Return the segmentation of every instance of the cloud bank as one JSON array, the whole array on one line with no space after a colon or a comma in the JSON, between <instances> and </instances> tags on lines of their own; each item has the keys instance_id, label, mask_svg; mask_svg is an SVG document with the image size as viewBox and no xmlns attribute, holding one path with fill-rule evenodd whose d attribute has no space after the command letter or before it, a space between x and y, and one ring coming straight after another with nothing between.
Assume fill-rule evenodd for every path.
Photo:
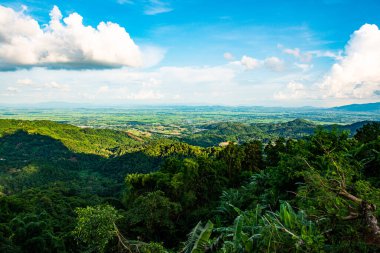
<instances>
[{"instance_id":1,"label":"cloud bank","mask_svg":"<svg viewBox=\"0 0 380 253\"><path fill-rule=\"evenodd\" d=\"M320 87L322 90L324 97L347 98L368 98L376 96L379 96L380 88L380 29L375 25L365 24L358 30L353 33L345 49L345 53L341 60L333 65L330 71L325 77Z\"/></svg>"},{"instance_id":2,"label":"cloud bank","mask_svg":"<svg viewBox=\"0 0 380 253\"><path fill-rule=\"evenodd\" d=\"M100 22L97 27L85 26L82 21L84 19L77 13L73 13L64 18L56 5L50 13L50 22L41 27L37 21L23 12L25 11L17 12L12 9L0 5L0 69L5 70L9 69L39 66L54 68L72 68L77 69L100 68L109 68L125 66L134 67L142 66L144 64L141 49L136 45L124 28L115 23L109 22Z\"/></svg>"},{"instance_id":3,"label":"cloud bank","mask_svg":"<svg viewBox=\"0 0 380 253\"><path fill-rule=\"evenodd\" d=\"M89 70L85 71L77 70L35 68L30 70L24 69L16 71L3 72L0 76L0 100L4 103L13 103L17 100L27 101L31 103L49 101L62 101L73 102L78 101L94 103L134 103L147 102L176 103L180 102L187 103L197 102L209 103L213 93L223 91L227 94L234 86L234 82L238 69L227 65L208 67L190 66L186 67L168 66L152 69L108 69L100 71L96 70ZM223 96L217 95L214 99L226 100L230 94Z\"/></svg>"},{"instance_id":4,"label":"cloud bank","mask_svg":"<svg viewBox=\"0 0 380 253\"><path fill-rule=\"evenodd\" d=\"M327 57L334 58L336 61L325 75L321 78L312 82L299 78L290 83L282 90L274 94L274 98L283 100L298 99L308 99L310 98L323 100L334 99L342 99L352 101L358 101L362 100L375 101L380 98L380 31L377 25L365 24L352 34L350 39L346 45L343 53L335 54L328 51L309 51L318 57ZM292 50L288 49L283 51L298 58L302 58L303 53L297 49ZM305 71L309 70L309 65L295 63L297 66ZM310 85L303 85L304 81Z\"/></svg>"}]
</instances>

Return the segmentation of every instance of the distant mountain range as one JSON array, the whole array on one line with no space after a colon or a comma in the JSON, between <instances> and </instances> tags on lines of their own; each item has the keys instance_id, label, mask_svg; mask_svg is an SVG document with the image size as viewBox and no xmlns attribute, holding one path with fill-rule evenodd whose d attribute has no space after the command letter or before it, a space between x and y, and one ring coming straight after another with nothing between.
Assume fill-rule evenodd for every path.
<instances>
[{"instance_id":1,"label":"distant mountain range","mask_svg":"<svg viewBox=\"0 0 380 253\"><path fill-rule=\"evenodd\" d=\"M326 108L316 107L311 106L291 107L279 107L257 106L234 106L212 105L169 105L171 104L163 105L165 104L149 105L140 104L132 105L116 105L118 104L110 105L105 104L103 105L98 104L82 103L60 102L42 102L44 103L24 104L0 104L0 107L15 108L30 108L53 109L62 109L69 108L67 109L84 108L153 108L180 108L184 110L194 110L194 108L204 109L211 110L219 110L223 109L230 110L246 111L244 110L253 111L268 111L266 110L274 111L303 110L307 111L314 110L337 110L341 111L354 112L371 112L380 111L380 102L361 104L351 104L342 106Z\"/></svg>"},{"instance_id":2,"label":"distant mountain range","mask_svg":"<svg viewBox=\"0 0 380 253\"><path fill-rule=\"evenodd\" d=\"M351 111L355 112L364 111L362 112L368 111L372 111L370 112L376 111L380 111L380 102L375 102L377 103L358 104L352 104L343 106L335 107L334 107L330 109L345 111Z\"/></svg>"}]
</instances>

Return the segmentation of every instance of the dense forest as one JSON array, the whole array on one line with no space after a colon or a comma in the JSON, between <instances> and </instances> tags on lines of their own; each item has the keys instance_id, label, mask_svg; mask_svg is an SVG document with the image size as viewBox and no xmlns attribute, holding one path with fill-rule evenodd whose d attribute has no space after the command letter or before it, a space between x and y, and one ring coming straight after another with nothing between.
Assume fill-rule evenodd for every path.
<instances>
[{"instance_id":1,"label":"dense forest","mask_svg":"<svg viewBox=\"0 0 380 253\"><path fill-rule=\"evenodd\" d=\"M332 125L328 124L322 125L303 119L296 119L288 122L270 123L252 123L250 124L238 122L223 122L201 125L201 130L194 133L188 134L178 139L181 141L194 145L206 147L210 147L218 145L225 142L244 143L256 140L260 140L266 143L267 142L281 137L298 139L311 134L318 128L322 127L326 129L330 129L335 128L341 130L347 130L352 135L360 128L371 121L362 121L351 124L343 125Z\"/></svg>"},{"instance_id":2,"label":"dense forest","mask_svg":"<svg viewBox=\"0 0 380 253\"><path fill-rule=\"evenodd\" d=\"M185 138L141 138L124 131L84 128L44 121L0 120L0 252L181 252L185 253L224 252L380 252L380 211L376 207L380 206L380 122L366 122L343 127L334 126L318 127L302 120L285 123L261 126L236 123L222 123L209 125L201 132ZM229 136L236 139L212 139L212 136ZM222 141L231 141L223 146L213 145Z\"/></svg>"}]
</instances>

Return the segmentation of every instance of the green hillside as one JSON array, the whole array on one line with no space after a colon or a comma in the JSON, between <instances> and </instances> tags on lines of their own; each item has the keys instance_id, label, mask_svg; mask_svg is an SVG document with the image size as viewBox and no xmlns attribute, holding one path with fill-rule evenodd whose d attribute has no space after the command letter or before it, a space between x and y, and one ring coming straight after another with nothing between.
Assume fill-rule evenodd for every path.
<instances>
[{"instance_id":1,"label":"green hillside","mask_svg":"<svg viewBox=\"0 0 380 253\"><path fill-rule=\"evenodd\" d=\"M239 123L210 124L204 129L219 136L235 138L236 144L231 143L225 146L204 148L170 139L139 139L125 132L102 129L87 129L45 121L0 120L0 252L218 252L281 252L286 248L288 252L377 252L380 248L379 226L378 222L380 199L380 124L364 122L346 126L318 128L311 122L299 120L284 123L251 125ZM344 129L358 130L352 138ZM269 138L265 144L257 137L262 134L261 139Z\"/></svg>"},{"instance_id":2,"label":"green hillside","mask_svg":"<svg viewBox=\"0 0 380 253\"><path fill-rule=\"evenodd\" d=\"M78 153L95 154L107 157L108 156L131 151L139 149L143 143L132 138L128 134L124 132L106 129L81 128L66 124L61 124L50 121L34 121L12 120L0 119L0 136L9 135L21 130L29 134L36 134L50 137L63 143L66 147L74 152Z\"/></svg>"},{"instance_id":3,"label":"green hillside","mask_svg":"<svg viewBox=\"0 0 380 253\"><path fill-rule=\"evenodd\" d=\"M373 112L380 111L380 102L375 103L357 104L351 104L343 106L335 107L331 109L343 111L360 112L360 111L365 112Z\"/></svg>"},{"instance_id":4,"label":"green hillside","mask_svg":"<svg viewBox=\"0 0 380 253\"><path fill-rule=\"evenodd\" d=\"M220 143L227 142L235 142L242 143L254 140L261 140L268 143L271 140L279 137L288 138L301 138L314 133L319 128L331 129L335 128L349 131L350 135L353 136L359 128L372 121L365 121L344 125L323 125L302 119L296 119L288 122L278 123L254 123L250 124L233 122L224 122L205 125L201 127L201 131L186 136L180 139L188 143L205 147L216 146Z\"/></svg>"}]
</instances>

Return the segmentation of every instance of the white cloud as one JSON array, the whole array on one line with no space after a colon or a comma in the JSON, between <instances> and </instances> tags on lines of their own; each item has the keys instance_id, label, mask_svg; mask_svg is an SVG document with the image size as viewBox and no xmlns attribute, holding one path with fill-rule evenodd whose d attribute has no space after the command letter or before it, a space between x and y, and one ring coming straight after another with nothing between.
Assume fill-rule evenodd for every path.
<instances>
[{"instance_id":1,"label":"white cloud","mask_svg":"<svg viewBox=\"0 0 380 253\"><path fill-rule=\"evenodd\" d=\"M54 89L60 90L65 92L70 91L70 87L67 85L63 84L53 81L51 82L49 82L42 85L41 87L45 88Z\"/></svg>"},{"instance_id":2,"label":"white cloud","mask_svg":"<svg viewBox=\"0 0 380 253\"><path fill-rule=\"evenodd\" d=\"M87 97L93 100L96 99L102 99L106 97L119 100L158 100L164 97L164 95L157 91L155 91L151 89L147 89L143 85L143 88L135 92L132 91L126 87L118 87L102 86L100 87L99 87L95 94L88 94L87 92L86 97Z\"/></svg>"},{"instance_id":3,"label":"white cloud","mask_svg":"<svg viewBox=\"0 0 380 253\"><path fill-rule=\"evenodd\" d=\"M168 66L145 69L135 69L127 68L83 71L75 70L63 70L39 68L25 69L14 72L3 72L0 76L0 82L3 92L0 97L4 102L23 101L45 101L66 99L66 101L88 101L101 104L126 103L152 103L223 104L310 105L326 105L334 101L341 104L348 101L363 102L371 102L379 97L380 70L379 29L375 26L366 25L353 34L343 54L325 51L304 51L293 49L291 54L300 57L307 52L316 57L330 57L335 59L336 63L326 75L324 79L320 76L321 69L314 69L312 64L293 59L283 56L286 61L275 56L259 59L245 55L220 66ZM71 87L71 92L62 92L65 88L64 83L68 91ZM12 87L17 90L7 90L7 87ZM279 74L270 71L284 71Z\"/></svg>"},{"instance_id":4,"label":"white cloud","mask_svg":"<svg viewBox=\"0 0 380 253\"><path fill-rule=\"evenodd\" d=\"M299 48L289 49L290 48L285 48L283 51L283 53L288 54L293 56L302 62L310 62L312 59L312 53L308 52L304 53L303 54Z\"/></svg>"},{"instance_id":5,"label":"white cloud","mask_svg":"<svg viewBox=\"0 0 380 253\"><path fill-rule=\"evenodd\" d=\"M103 94L109 92L110 88L109 90L109 86L103 86L99 87L99 88L96 93L99 94Z\"/></svg>"},{"instance_id":6,"label":"white cloud","mask_svg":"<svg viewBox=\"0 0 380 253\"><path fill-rule=\"evenodd\" d=\"M230 61L234 60L235 57L229 52L225 52L223 55L223 56L226 60Z\"/></svg>"},{"instance_id":7,"label":"white cloud","mask_svg":"<svg viewBox=\"0 0 380 253\"><path fill-rule=\"evenodd\" d=\"M283 60L280 59L276 57L269 57L264 60L264 65L269 69L274 71L279 72L283 70L284 70L284 64Z\"/></svg>"},{"instance_id":8,"label":"white cloud","mask_svg":"<svg viewBox=\"0 0 380 253\"><path fill-rule=\"evenodd\" d=\"M282 51L286 54L292 55L293 56L297 58L299 58L301 55L300 49L298 48L293 49L287 48L286 48Z\"/></svg>"},{"instance_id":9,"label":"white cloud","mask_svg":"<svg viewBox=\"0 0 380 253\"><path fill-rule=\"evenodd\" d=\"M245 55L241 58L240 62L246 69L251 70L258 68L261 64L260 61L254 58Z\"/></svg>"},{"instance_id":10,"label":"white cloud","mask_svg":"<svg viewBox=\"0 0 380 253\"><path fill-rule=\"evenodd\" d=\"M358 30L353 33L345 49L344 55L339 62L333 65L329 73L325 77L320 87L324 97L347 98L356 98L360 99L378 96L380 88L380 29L375 25L365 24Z\"/></svg>"},{"instance_id":11,"label":"white cloud","mask_svg":"<svg viewBox=\"0 0 380 253\"><path fill-rule=\"evenodd\" d=\"M329 57L333 58L337 61L319 83L317 79L312 80L304 79L304 81L310 85L305 86L296 82L290 82L286 87L275 94L273 98L282 100L301 99L318 99L334 105L334 101L346 102L361 102L365 101L369 102L378 101L380 94L380 29L375 25L365 24L358 30L353 33L345 48L344 52L340 52L336 53L327 51L309 51L318 57ZM313 66L309 64L293 63L298 67L305 71ZM303 55L299 50L287 51L295 56Z\"/></svg>"},{"instance_id":12,"label":"white cloud","mask_svg":"<svg viewBox=\"0 0 380 253\"><path fill-rule=\"evenodd\" d=\"M164 57L166 53L166 49L150 45L146 45L141 47L143 62L143 66L146 67L151 67L157 65Z\"/></svg>"},{"instance_id":13,"label":"white cloud","mask_svg":"<svg viewBox=\"0 0 380 253\"><path fill-rule=\"evenodd\" d=\"M286 100L299 99L303 99L309 96L303 84L298 82L289 82L286 87L286 90L282 91L280 91L274 94L274 98L278 100Z\"/></svg>"},{"instance_id":14,"label":"white cloud","mask_svg":"<svg viewBox=\"0 0 380 253\"><path fill-rule=\"evenodd\" d=\"M34 81L29 78L25 78L21 79L18 79L16 82L17 87L18 85L18 91L21 91L20 87L23 90L29 90L27 89L37 90L39 91L49 89L53 89L65 92L67 92L71 90L69 86L65 84L62 84L58 82L54 81L45 82L41 84Z\"/></svg>"},{"instance_id":15,"label":"white cloud","mask_svg":"<svg viewBox=\"0 0 380 253\"><path fill-rule=\"evenodd\" d=\"M169 3L158 0L148 0L148 3L145 9L144 13L147 15L155 15L163 13L171 12L173 10L170 6Z\"/></svg>"},{"instance_id":16,"label":"white cloud","mask_svg":"<svg viewBox=\"0 0 380 253\"><path fill-rule=\"evenodd\" d=\"M17 84L19 85L28 86L33 84L33 81L31 79L27 78L23 79L21 79L17 80Z\"/></svg>"},{"instance_id":17,"label":"white cloud","mask_svg":"<svg viewBox=\"0 0 380 253\"><path fill-rule=\"evenodd\" d=\"M96 28L83 25L81 16L75 12L62 20L62 15L59 9L55 5L50 13L51 21L41 28L37 21L23 12L17 12L10 8L0 6L0 68L43 66L58 68L95 68L129 66L134 67L144 65L143 56L140 49L134 42L124 28L115 23L109 22L100 22ZM158 56L152 57L159 60L147 60L155 63L162 58L162 53Z\"/></svg>"},{"instance_id":18,"label":"white cloud","mask_svg":"<svg viewBox=\"0 0 380 253\"><path fill-rule=\"evenodd\" d=\"M285 66L285 65L284 61L274 56L263 59L265 60L261 60L248 56L244 55L241 59L240 61L234 61L230 63L233 65L238 65L242 66L247 70L253 70L264 67L272 71L279 72L284 70Z\"/></svg>"},{"instance_id":19,"label":"white cloud","mask_svg":"<svg viewBox=\"0 0 380 253\"><path fill-rule=\"evenodd\" d=\"M16 71L3 72L0 76L0 88L3 87L3 93L0 91L0 99L4 103L27 102L65 101L72 102L79 101L95 103L111 104L120 103L163 103L180 102L186 103L208 101L223 98L209 98L212 91L227 90L224 96L228 97L227 93L236 86L235 77L243 69L227 64L222 66L182 67L171 66L152 69L132 69L128 68L99 70L74 70L35 68L28 70L24 69ZM21 90L18 94L5 96L7 86L13 86ZM61 91L53 82L64 85L70 90L66 93L64 86ZM203 97L195 97L191 95L195 92L204 93Z\"/></svg>"},{"instance_id":20,"label":"white cloud","mask_svg":"<svg viewBox=\"0 0 380 253\"><path fill-rule=\"evenodd\" d=\"M18 88L10 86L9 88L8 86L6 90L11 93L17 93L21 91L18 89Z\"/></svg>"},{"instance_id":21,"label":"white cloud","mask_svg":"<svg viewBox=\"0 0 380 253\"><path fill-rule=\"evenodd\" d=\"M132 69L128 68L99 70L72 70L35 68L28 70L24 69L13 72L3 72L0 76L0 88L3 87L3 92L0 92L0 100L4 103L31 103L51 101L60 101L102 104L127 104L150 103L154 104L161 103L202 104L249 105L258 104L271 106L276 105L282 105L289 101L281 100L273 100L273 92L281 89L284 83L294 80L298 80L303 84L303 80L296 75L284 74L286 78L274 80L271 73L266 70L263 77L259 71L243 71L243 66L230 63L218 66L206 66L198 67L194 66L180 67L171 66L152 69ZM44 85L55 81L58 83L67 85L71 90L63 93L60 89L40 87ZM17 80L30 79L33 85L27 85L17 84ZM21 90L17 93L5 92L8 86L13 86ZM252 82L246 81L252 78Z\"/></svg>"},{"instance_id":22,"label":"white cloud","mask_svg":"<svg viewBox=\"0 0 380 253\"><path fill-rule=\"evenodd\" d=\"M313 65L312 64L300 63L294 63L294 67L295 65L298 69L299 68L304 72L308 71L313 68Z\"/></svg>"},{"instance_id":23,"label":"white cloud","mask_svg":"<svg viewBox=\"0 0 380 253\"><path fill-rule=\"evenodd\" d=\"M196 84L205 83L221 83L230 82L234 78L236 74L235 70L226 66L217 66L215 67L164 67L160 68L157 74L163 80L167 82L172 82Z\"/></svg>"},{"instance_id":24,"label":"white cloud","mask_svg":"<svg viewBox=\"0 0 380 253\"><path fill-rule=\"evenodd\" d=\"M307 52L317 57L324 57L331 58L337 60L341 60L342 58L342 51L335 52L327 50L316 50L312 51Z\"/></svg>"},{"instance_id":25,"label":"white cloud","mask_svg":"<svg viewBox=\"0 0 380 253\"><path fill-rule=\"evenodd\" d=\"M146 88L150 88L159 87L162 83L162 81L158 79L154 78L151 78L147 79L148 80L142 82L142 87Z\"/></svg>"},{"instance_id":26,"label":"white cloud","mask_svg":"<svg viewBox=\"0 0 380 253\"><path fill-rule=\"evenodd\" d=\"M158 100L163 98L164 97L161 93L151 90L141 90L135 93L131 93L128 97L129 99L136 100Z\"/></svg>"},{"instance_id":27,"label":"white cloud","mask_svg":"<svg viewBox=\"0 0 380 253\"><path fill-rule=\"evenodd\" d=\"M165 13L173 11L173 8L171 8L170 3L166 1L156 0L142 0L144 1L140 1L144 10L144 14L147 15L155 15L163 13ZM137 2L139 1L129 0L117 0L117 3L121 4L121 5L125 4L129 4L131 5L139 3Z\"/></svg>"},{"instance_id":28,"label":"white cloud","mask_svg":"<svg viewBox=\"0 0 380 253\"><path fill-rule=\"evenodd\" d=\"M336 60L340 60L342 52L341 51L335 52L327 50L315 50L303 52L298 48L290 49L292 48L284 48L283 53L294 56L295 58L304 63L308 63L312 60L313 56L318 58L323 57L331 58ZM282 45L278 45L279 49L284 47Z\"/></svg>"}]
</instances>

